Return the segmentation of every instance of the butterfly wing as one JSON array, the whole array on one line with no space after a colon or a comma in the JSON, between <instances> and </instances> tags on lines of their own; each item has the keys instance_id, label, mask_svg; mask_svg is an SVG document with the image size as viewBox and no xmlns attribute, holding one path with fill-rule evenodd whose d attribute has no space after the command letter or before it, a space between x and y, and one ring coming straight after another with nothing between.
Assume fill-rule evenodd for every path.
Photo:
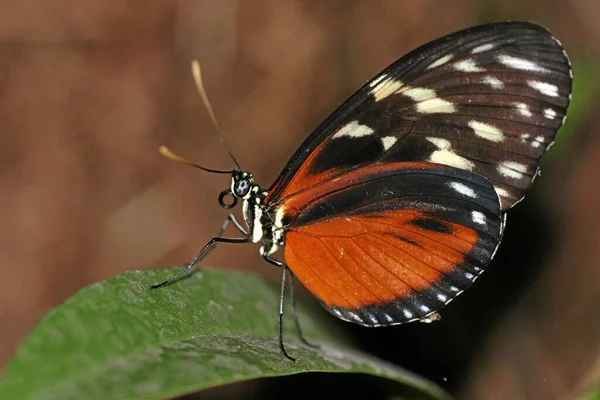
<instances>
[{"instance_id":1,"label":"butterfly wing","mask_svg":"<svg viewBox=\"0 0 600 400\"><path fill-rule=\"evenodd\" d=\"M483 271L493 256L500 241L503 229L503 220L499 198L492 185L482 177L456 168L427 163L378 163L359 168L350 173L322 183L288 198L280 212L286 225L284 258L287 264L296 276L323 304L332 313L342 319L368 326L392 325L421 319L440 309L468 287Z\"/></svg>"},{"instance_id":2,"label":"butterfly wing","mask_svg":"<svg viewBox=\"0 0 600 400\"><path fill-rule=\"evenodd\" d=\"M271 188L265 202L276 203L325 179L331 179L358 167L377 162L423 161L451 166L481 175L492 182L502 201L502 209L507 210L521 199L537 174L540 158L553 141L558 130L563 124L570 99L572 75L569 61L559 42L543 27L528 22L503 22L478 26L443 37L419 48L397 61L368 83L343 104L315 130L299 148Z\"/></svg>"}]
</instances>

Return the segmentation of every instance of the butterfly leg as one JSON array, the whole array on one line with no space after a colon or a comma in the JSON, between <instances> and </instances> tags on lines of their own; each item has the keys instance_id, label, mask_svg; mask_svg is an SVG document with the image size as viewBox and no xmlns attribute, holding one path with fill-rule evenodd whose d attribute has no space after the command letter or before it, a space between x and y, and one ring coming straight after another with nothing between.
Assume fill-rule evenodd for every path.
<instances>
[{"instance_id":1,"label":"butterfly leg","mask_svg":"<svg viewBox=\"0 0 600 400\"><path fill-rule=\"evenodd\" d=\"M283 342L283 323L284 301L286 278L286 272L289 271L291 278L290 285L293 317L298 335L301 341L306 345L313 348L319 348L319 346L310 342L304 337L297 313L294 292L294 276L285 263L281 262L266 255L262 257L271 264L281 268L282 270L281 292L280 296L279 317L279 329L280 347L284 355L290 360L295 361L295 359L289 356L285 350Z\"/></svg>"},{"instance_id":2,"label":"butterfly leg","mask_svg":"<svg viewBox=\"0 0 600 400\"><path fill-rule=\"evenodd\" d=\"M320 346L307 340L304 335L301 326L297 312L296 308L295 287L294 288L295 276L290 269L290 292L292 308L292 312L295 323L296 329L299 337L302 342L309 347L314 348L319 350Z\"/></svg>"},{"instance_id":3,"label":"butterfly leg","mask_svg":"<svg viewBox=\"0 0 600 400\"><path fill-rule=\"evenodd\" d=\"M215 244L220 242L225 243L247 243L249 240L247 232L239 223L233 214L229 214L227 218L223 223L216 237L213 237L192 260L182 269L166 281L150 286L150 289L157 289L168 285L176 281L179 277L188 272L212 249ZM241 238L224 238L219 236L223 233L231 220L234 225L245 237Z\"/></svg>"},{"instance_id":4,"label":"butterfly leg","mask_svg":"<svg viewBox=\"0 0 600 400\"><path fill-rule=\"evenodd\" d=\"M263 255L263 258L269 263L279 267L282 269L281 288L280 294L279 311L279 342L281 351L284 356L291 361L296 362L297 360L289 355L285 349L283 341L283 326L284 304L285 292L286 280L286 276L287 266L282 262L274 259L266 255Z\"/></svg>"}]
</instances>

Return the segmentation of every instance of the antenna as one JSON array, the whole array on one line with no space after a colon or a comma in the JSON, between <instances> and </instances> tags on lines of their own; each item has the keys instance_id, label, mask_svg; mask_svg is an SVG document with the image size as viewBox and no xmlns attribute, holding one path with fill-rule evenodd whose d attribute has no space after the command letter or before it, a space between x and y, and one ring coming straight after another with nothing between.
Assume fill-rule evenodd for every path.
<instances>
[{"instance_id":1,"label":"antenna","mask_svg":"<svg viewBox=\"0 0 600 400\"><path fill-rule=\"evenodd\" d=\"M234 170L219 170L207 168L191 162L186 159L177 155L165 146L163 145L159 147L159 153L170 160L176 162L189 165L202 170L210 173L225 174L230 174L234 172Z\"/></svg>"},{"instance_id":2,"label":"antenna","mask_svg":"<svg viewBox=\"0 0 600 400\"><path fill-rule=\"evenodd\" d=\"M209 101L202 81L200 63L196 60L192 60L191 64L192 72L196 85L198 91L202 99L204 105L208 112L214 126L217 132L217 134L221 143L227 150L230 157L236 165L239 170L242 169L240 165L236 159L233 155L229 147L226 143L223 137L218 123L212 108Z\"/></svg>"}]
</instances>

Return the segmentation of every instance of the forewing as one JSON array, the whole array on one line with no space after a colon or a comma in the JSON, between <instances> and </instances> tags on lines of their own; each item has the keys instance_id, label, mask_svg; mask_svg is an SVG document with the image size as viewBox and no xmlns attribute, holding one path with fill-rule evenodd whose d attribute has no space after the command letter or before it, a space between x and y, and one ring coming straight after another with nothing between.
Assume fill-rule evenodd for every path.
<instances>
[{"instance_id":1,"label":"forewing","mask_svg":"<svg viewBox=\"0 0 600 400\"><path fill-rule=\"evenodd\" d=\"M277 201L303 190L324 179L330 179L361 166L377 162L424 161L456 167L482 175L494 185L502 201L502 209L506 210L520 200L538 172L539 159L552 143L558 130L563 124L570 99L572 76L569 61L559 42L543 27L527 22L504 22L478 26L438 39L415 50L393 64L358 91L316 129L297 151L269 192L265 202Z\"/></svg>"},{"instance_id":2,"label":"forewing","mask_svg":"<svg viewBox=\"0 0 600 400\"><path fill-rule=\"evenodd\" d=\"M352 173L316 186L287 200L278 210L286 224L284 257L288 266L301 282L318 298L328 310L340 318L364 325L373 326L398 324L424 318L441 308L472 284L490 262L501 239L503 222L499 199L491 184L481 177L459 169L426 163L392 163L372 165L357 169Z\"/></svg>"}]
</instances>

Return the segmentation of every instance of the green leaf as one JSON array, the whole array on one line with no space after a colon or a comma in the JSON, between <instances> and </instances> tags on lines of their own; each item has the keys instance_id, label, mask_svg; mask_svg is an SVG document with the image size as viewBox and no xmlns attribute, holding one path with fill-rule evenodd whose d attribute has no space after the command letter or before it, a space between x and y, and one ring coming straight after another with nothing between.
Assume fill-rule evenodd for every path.
<instances>
[{"instance_id":1,"label":"green leaf","mask_svg":"<svg viewBox=\"0 0 600 400\"><path fill-rule=\"evenodd\" d=\"M306 307L300 307L299 312L307 337L322 344L320 351L302 345L295 334L289 314L285 335L286 347L300 362L294 363L284 358L279 351L277 332L278 287L253 274L205 270L160 290L148 290L149 285L162 281L173 274L175 268L149 271L133 271L87 287L48 314L26 338L5 370L0 386L0 399L40 400L57 399L161 399L233 382L316 371L324 372L365 373L397 381L399 392L410 390L411 398L448 398L440 388L404 370L350 348L330 344L341 342L341 336L332 332L316 315L326 314L320 310L309 312Z\"/></svg>"},{"instance_id":2,"label":"green leaf","mask_svg":"<svg viewBox=\"0 0 600 400\"><path fill-rule=\"evenodd\" d=\"M600 400L600 390L594 390L587 393L581 397L581 400Z\"/></svg>"},{"instance_id":3,"label":"green leaf","mask_svg":"<svg viewBox=\"0 0 600 400\"><path fill-rule=\"evenodd\" d=\"M571 102L568 109L565 126L561 128L551 151L542 160L543 163L554 155L560 154L568 142L573 139L573 134L577 133L583 123L585 122L592 111L595 104L595 98L600 88L600 80L597 73L597 67L600 60L596 57L584 57L576 55L572 59L573 74L574 74L572 95Z\"/></svg>"}]
</instances>

